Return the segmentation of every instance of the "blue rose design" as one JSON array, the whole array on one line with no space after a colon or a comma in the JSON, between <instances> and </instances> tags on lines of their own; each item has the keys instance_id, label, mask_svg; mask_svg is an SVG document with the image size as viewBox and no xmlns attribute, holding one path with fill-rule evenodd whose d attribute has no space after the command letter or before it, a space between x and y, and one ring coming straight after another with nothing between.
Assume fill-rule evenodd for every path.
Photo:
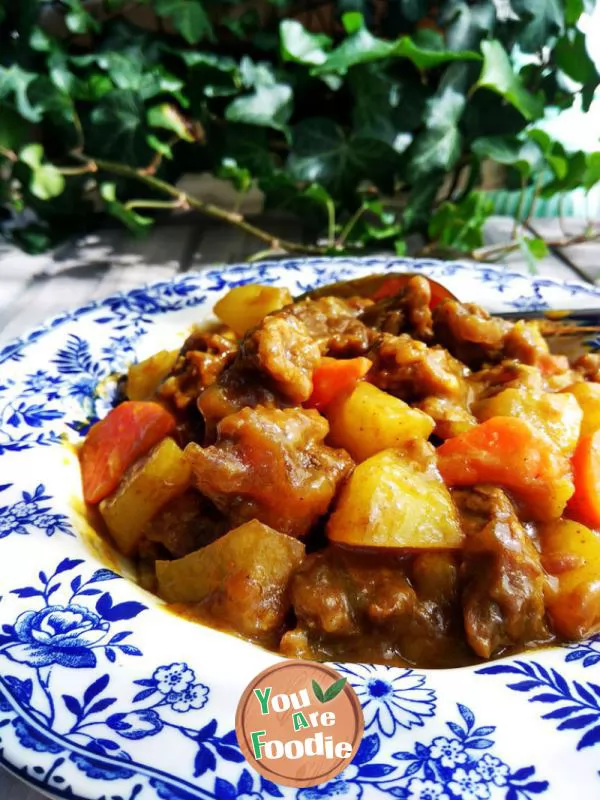
<instances>
[{"instance_id":1,"label":"blue rose design","mask_svg":"<svg viewBox=\"0 0 600 800\"><path fill-rule=\"evenodd\" d=\"M15 625L15 637L20 643L6 649L6 655L15 662L24 663L37 668L54 664L74 668L95 667L97 658L90 647L102 639L109 630L109 624L101 619L97 614L79 605L64 606L54 605L37 612L29 611L19 616Z\"/></svg>"}]
</instances>

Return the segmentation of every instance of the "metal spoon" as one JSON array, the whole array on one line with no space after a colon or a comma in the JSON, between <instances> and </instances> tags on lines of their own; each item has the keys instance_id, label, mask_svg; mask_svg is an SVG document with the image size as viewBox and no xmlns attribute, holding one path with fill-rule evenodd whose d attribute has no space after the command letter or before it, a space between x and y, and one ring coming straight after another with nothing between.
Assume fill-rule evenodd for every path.
<instances>
[{"instance_id":1,"label":"metal spoon","mask_svg":"<svg viewBox=\"0 0 600 800\"><path fill-rule=\"evenodd\" d=\"M568 350L570 355L579 348L580 352L600 351L600 341L590 341L590 336L600 332L600 308L595 309L559 310L535 310L500 312L493 315L510 321L525 320L539 320L541 324L541 332L556 341L558 337L570 337ZM355 296L375 298L375 305L368 308L367 313L372 318L374 314L393 308L395 302L401 298L403 289L411 278L415 277L416 273L387 273L369 275L364 277L331 283L309 291L298 297L297 300L314 299L330 296L346 299ZM452 292L434 279L427 277L430 286L432 297L436 304L445 298L459 300ZM386 284L383 296L381 292L384 284Z\"/></svg>"}]
</instances>

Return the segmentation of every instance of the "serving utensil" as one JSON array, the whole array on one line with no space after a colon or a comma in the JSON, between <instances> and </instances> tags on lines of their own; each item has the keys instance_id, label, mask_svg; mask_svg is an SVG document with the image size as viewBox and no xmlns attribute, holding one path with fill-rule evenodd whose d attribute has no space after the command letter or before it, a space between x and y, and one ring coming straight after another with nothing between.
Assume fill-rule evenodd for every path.
<instances>
[{"instance_id":1,"label":"serving utensil","mask_svg":"<svg viewBox=\"0 0 600 800\"><path fill-rule=\"evenodd\" d=\"M525 320L539 320L541 332L549 339L554 352L564 352L572 358L579 355L600 350L600 307L574 310L564 309L555 310L539 309L495 313L494 316L510 321ZM297 300L334 296L345 299L355 296L370 297L375 300L375 305L368 308L367 313L370 318L379 313L391 310L401 297L404 287L418 273L397 273L393 272L369 275L363 277L324 285L300 295ZM426 276L431 289L432 299L436 304L446 298L459 300L454 294L439 282Z\"/></svg>"}]
</instances>

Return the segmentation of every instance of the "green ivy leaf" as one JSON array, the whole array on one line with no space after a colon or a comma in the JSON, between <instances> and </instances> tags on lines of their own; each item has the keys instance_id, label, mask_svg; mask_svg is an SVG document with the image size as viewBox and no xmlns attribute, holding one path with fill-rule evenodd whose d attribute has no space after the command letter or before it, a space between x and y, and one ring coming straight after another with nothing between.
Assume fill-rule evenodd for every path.
<instances>
[{"instance_id":1,"label":"green ivy leaf","mask_svg":"<svg viewBox=\"0 0 600 800\"><path fill-rule=\"evenodd\" d=\"M194 44L203 39L215 40L214 34L210 20L200 0L155 0L154 7L157 14L170 19L176 29L189 44Z\"/></svg>"},{"instance_id":2,"label":"green ivy leaf","mask_svg":"<svg viewBox=\"0 0 600 800\"><path fill-rule=\"evenodd\" d=\"M465 252L469 252L483 245L483 229L486 221L493 212L493 203L484 193L475 191L468 194L460 203L444 202L434 213L429 224L428 232L431 239L438 242L441 246Z\"/></svg>"},{"instance_id":3,"label":"green ivy leaf","mask_svg":"<svg viewBox=\"0 0 600 800\"><path fill-rule=\"evenodd\" d=\"M584 11L584 0L565 0L565 23L570 26L575 25Z\"/></svg>"},{"instance_id":4,"label":"green ivy leaf","mask_svg":"<svg viewBox=\"0 0 600 800\"><path fill-rule=\"evenodd\" d=\"M296 20L289 19L281 22L280 27L281 55L284 61L290 61L304 64L321 65L328 59L326 51L332 43L330 37L323 34L314 34L307 31L301 23Z\"/></svg>"},{"instance_id":5,"label":"green ivy leaf","mask_svg":"<svg viewBox=\"0 0 600 800\"><path fill-rule=\"evenodd\" d=\"M543 163L543 158L539 148L532 142L523 142L515 137L510 136L502 137L493 137L481 137L473 142L472 147L473 152L480 158L487 158L502 164L511 166L518 170L525 178L529 177L533 171L541 167Z\"/></svg>"},{"instance_id":6,"label":"green ivy leaf","mask_svg":"<svg viewBox=\"0 0 600 800\"><path fill-rule=\"evenodd\" d=\"M273 128L287 133L287 125L292 112L293 91L289 85L281 83L276 83L272 85L258 85L252 94L236 98L226 109L225 116L228 121Z\"/></svg>"},{"instance_id":7,"label":"green ivy leaf","mask_svg":"<svg viewBox=\"0 0 600 800\"><path fill-rule=\"evenodd\" d=\"M549 255L549 250L545 241L540 238L526 238L525 241L527 247L532 255L537 259L541 259Z\"/></svg>"},{"instance_id":8,"label":"green ivy leaf","mask_svg":"<svg viewBox=\"0 0 600 800\"><path fill-rule=\"evenodd\" d=\"M0 146L7 150L16 151L22 143L27 138L28 124L14 109L7 105L0 103Z\"/></svg>"},{"instance_id":9,"label":"green ivy leaf","mask_svg":"<svg viewBox=\"0 0 600 800\"><path fill-rule=\"evenodd\" d=\"M28 95L28 91L31 85L38 76L37 74L26 70L16 64L13 64L9 67L0 66L0 100L7 98L14 97L16 108L19 114L29 121L36 123L41 121L42 115L39 108L33 106Z\"/></svg>"},{"instance_id":10,"label":"green ivy leaf","mask_svg":"<svg viewBox=\"0 0 600 800\"><path fill-rule=\"evenodd\" d=\"M416 138L408 154L410 160L408 171L411 181L417 181L426 175L439 169L447 171L453 168L460 156L462 141L462 135L459 130L458 124L466 103L466 98L450 85L442 86L441 92L428 101L425 116L426 130Z\"/></svg>"},{"instance_id":11,"label":"green ivy leaf","mask_svg":"<svg viewBox=\"0 0 600 800\"><path fill-rule=\"evenodd\" d=\"M116 186L114 182L103 182L100 186L100 194L105 203L108 213L120 220L130 230L136 235L141 236L145 234L148 227L152 225L153 221L151 218L141 215L130 209L127 209L124 204L117 199Z\"/></svg>"},{"instance_id":12,"label":"green ivy leaf","mask_svg":"<svg viewBox=\"0 0 600 800\"><path fill-rule=\"evenodd\" d=\"M252 187L252 175L248 169L239 165L233 158L224 158L217 170L218 177L230 181L238 192L245 193Z\"/></svg>"},{"instance_id":13,"label":"green ivy leaf","mask_svg":"<svg viewBox=\"0 0 600 800\"><path fill-rule=\"evenodd\" d=\"M376 139L386 143L399 153L403 152L410 144L413 138L410 132L421 126L427 98L427 89L419 82L408 76L400 80L394 79L381 70L380 65L363 65L355 68L350 72L349 83L354 99L352 106L353 133L360 137Z\"/></svg>"},{"instance_id":14,"label":"green ivy leaf","mask_svg":"<svg viewBox=\"0 0 600 800\"><path fill-rule=\"evenodd\" d=\"M517 238L518 245L521 255L527 264L530 273L534 275L538 273L538 260L545 257L548 253L548 249L545 243L542 239L529 237L521 235Z\"/></svg>"},{"instance_id":15,"label":"green ivy leaf","mask_svg":"<svg viewBox=\"0 0 600 800\"><path fill-rule=\"evenodd\" d=\"M396 240L394 243L394 248L395 252L398 257L402 257L406 256L407 252L407 245L406 241L402 240Z\"/></svg>"},{"instance_id":16,"label":"green ivy leaf","mask_svg":"<svg viewBox=\"0 0 600 800\"><path fill-rule=\"evenodd\" d=\"M181 114L176 107L168 103L163 103L147 110L147 122L150 127L165 129L174 133L181 139L188 142L194 142L195 139L191 132L185 119Z\"/></svg>"},{"instance_id":17,"label":"green ivy leaf","mask_svg":"<svg viewBox=\"0 0 600 800\"><path fill-rule=\"evenodd\" d=\"M153 134L148 134L146 137L146 142L150 148L151 148L162 156L170 160L173 160L173 152L171 146L167 143L163 141Z\"/></svg>"},{"instance_id":18,"label":"green ivy leaf","mask_svg":"<svg viewBox=\"0 0 600 800\"><path fill-rule=\"evenodd\" d=\"M553 37L558 35L562 32L564 25L563 5L561 0L510 0L513 10L518 16L521 21L519 25L520 31L517 40L520 47L524 52L531 53L539 52Z\"/></svg>"},{"instance_id":19,"label":"green ivy leaf","mask_svg":"<svg viewBox=\"0 0 600 800\"><path fill-rule=\"evenodd\" d=\"M496 21L496 9L494 4L485 0L472 3L468 3L463 0L451 0L442 5L440 16L440 25L444 29L446 45L448 49L456 51L465 50L477 50L482 39L490 37L494 32Z\"/></svg>"},{"instance_id":20,"label":"green ivy leaf","mask_svg":"<svg viewBox=\"0 0 600 800\"><path fill-rule=\"evenodd\" d=\"M373 36L365 26L361 14L345 14L344 19L345 25L350 35L335 49L329 54L326 61L312 69L311 74L320 75L329 72L345 74L351 66L392 58L407 58L421 70L437 66L445 62L465 59L480 60L479 54L469 51L454 52L443 48L443 37L431 31L422 31L418 40L405 35L393 43ZM349 29L346 23L352 18L352 24Z\"/></svg>"},{"instance_id":21,"label":"green ivy leaf","mask_svg":"<svg viewBox=\"0 0 600 800\"><path fill-rule=\"evenodd\" d=\"M64 178L53 164L43 163L44 150L41 144L35 143L23 147L19 154L19 160L28 166L32 172L29 184L29 189L34 196L41 200L46 201L58 196L64 191L65 185Z\"/></svg>"},{"instance_id":22,"label":"green ivy leaf","mask_svg":"<svg viewBox=\"0 0 600 800\"><path fill-rule=\"evenodd\" d=\"M230 158L236 161L240 166L248 169L253 176L261 178L272 175L273 165L272 155L269 149L266 129L251 126L231 124L226 128L221 159Z\"/></svg>"},{"instance_id":23,"label":"green ivy leaf","mask_svg":"<svg viewBox=\"0 0 600 800\"><path fill-rule=\"evenodd\" d=\"M294 180L310 183L318 183L331 191L334 197L348 195L354 191L361 179L368 179L380 186L392 187L394 171L394 152L387 146L379 141L357 137L346 137L345 132L331 120L323 118L309 118L301 122L293 129L292 148L287 164L287 170Z\"/></svg>"},{"instance_id":24,"label":"green ivy leaf","mask_svg":"<svg viewBox=\"0 0 600 800\"><path fill-rule=\"evenodd\" d=\"M501 43L497 40L483 41L481 47L484 58L483 68L475 87L485 87L497 93L519 110L526 119L531 120L542 116L544 107L542 98L531 93L523 86L520 78L514 71L509 58Z\"/></svg>"},{"instance_id":25,"label":"green ivy leaf","mask_svg":"<svg viewBox=\"0 0 600 800\"><path fill-rule=\"evenodd\" d=\"M594 83L594 90L600 79L595 63L590 57L587 49L585 36L580 30L571 30L558 40L554 49L554 58L558 67L575 81L581 84Z\"/></svg>"},{"instance_id":26,"label":"green ivy leaf","mask_svg":"<svg viewBox=\"0 0 600 800\"><path fill-rule=\"evenodd\" d=\"M109 155L129 164L137 164L145 161L147 154L147 146L145 140L145 110L138 96L133 92L119 90L105 96L95 105L90 114L91 126L85 135L91 146L90 152Z\"/></svg>"},{"instance_id":27,"label":"green ivy leaf","mask_svg":"<svg viewBox=\"0 0 600 800\"><path fill-rule=\"evenodd\" d=\"M414 23L419 21L426 16L430 5L429 0L396 0L396 5L400 6L400 11L403 17L408 21Z\"/></svg>"},{"instance_id":28,"label":"green ivy leaf","mask_svg":"<svg viewBox=\"0 0 600 800\"><path fill-rule=\"evenodd\" d=\"M600 152L595 152L587 155L586 162L586 169L582 181L584 188L588 191L598 183L600 182Z\"/></svg>"}]
</instances>

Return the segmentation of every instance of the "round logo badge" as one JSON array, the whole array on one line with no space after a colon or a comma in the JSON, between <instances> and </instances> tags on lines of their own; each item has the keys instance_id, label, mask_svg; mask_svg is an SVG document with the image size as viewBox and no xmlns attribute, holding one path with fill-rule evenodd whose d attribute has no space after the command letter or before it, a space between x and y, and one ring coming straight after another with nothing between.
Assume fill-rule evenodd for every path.
<instances>
[{"instance_id":1,"label":"round logo badge","mask_svg":"<svg viewBox=\"0 0 600 800\"><path fill-rule=\"evenodd\" d=\"M340 773L354 758L362 739L364 724L361 706L353 689L342 676L333 669L320 663L300 660L287 660L279 663L262 672L251 681L241 697L236 714L236 734L241 749L248 762L263 776L274 783L294 787L311 787L328 781Z\"/></svg>"}]
</instances>

